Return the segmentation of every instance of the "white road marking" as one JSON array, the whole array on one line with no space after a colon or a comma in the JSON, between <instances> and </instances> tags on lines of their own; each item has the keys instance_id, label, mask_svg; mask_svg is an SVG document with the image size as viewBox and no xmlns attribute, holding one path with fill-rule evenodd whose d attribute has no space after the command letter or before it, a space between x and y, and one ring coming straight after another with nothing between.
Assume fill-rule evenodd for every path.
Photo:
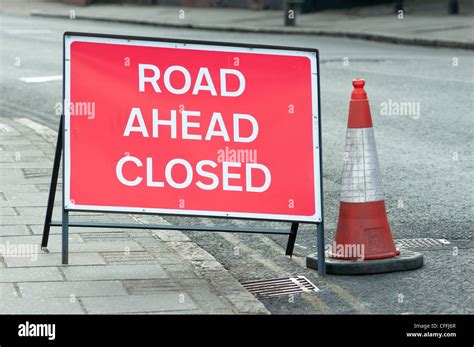
<instances>
[{"instance_id":1,"label":"white road marking","mask_svg":"<svg viewBox=\"0 0 474 347\"><path fill-rule=\"evenodd\" d=\"M54 33L50 30L46 29L8 29L4 31L7 32L5 33L16 35L38 35L49 34Z\"/></svg>"},{"instance_id":2,"label":"white road marking","mask_svg":"<svg viewBox=\"0 0 474 347\"><path fill-rule=\"evenodd\" d=\"M48 76L28 77L24 77L20 78L20 80L26 83L42 83L46 82L62 80L62 75L55 75L53 76Z\"/></svg>"},{"instance_id":3,"label":"white road marking","mask_svg":"<svg viewBox=\"0 0 474 347\"><path fill-rule=\"evenodd\" d=\"M52 138L56 138L57 134L57 132L45 126L31 120L27 118L15 118L15 121L22 125L27 127L31 129L37 133L44 138L45 138L49 140Z\"/></svg>"},{"instance_id":4,"label":"white road marking","mask_svg":"<svg viewBox=\"0 0 474 347\"><path fill-rule=\"evenodd\" d=\"M2 108L9 112L21 113L34 114L42 118L45 118L50 117L49 116L39 111L23 106L17 104L9 103L4 100L0 100L0 108Z\"/></svg>"},{"instance_id":5,"label":"white road marking","mask_svg":"<svg viewBox=\"0 0 474 347\"><path fill-rule=\"evenodd\" d=\"M349 70L370 74L381 75L398 77L402 77L428 80L448 82L461 83L466 83L470 84L474 83L474 81L470 80L466 80L454 78L445 78L442 76L439 77L427 76L416 74L404 74L396 72L381 71L377 71L368 69L350 67ZM327 65L328 67L333 68L340 70L340 68Z\"/></svg>"},{"instance_id":6,"label":"white road marking","mask_svg":"<svg viewBox=\"0 0 474 347\"><path fill-rule=\"evenodd\" d=\"M7 133L8 133L12 131L12 128L6 124L0 123L0 132Z\"/></svg>"}]
</instances>

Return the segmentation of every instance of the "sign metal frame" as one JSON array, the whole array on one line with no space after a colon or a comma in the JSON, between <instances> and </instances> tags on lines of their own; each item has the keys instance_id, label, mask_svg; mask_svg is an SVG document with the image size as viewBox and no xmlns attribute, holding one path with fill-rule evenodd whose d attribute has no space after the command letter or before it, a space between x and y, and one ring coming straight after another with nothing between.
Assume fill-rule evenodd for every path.
<instances>
[{"instance_id":1,"label":"sign metal frame","mask_svg":"<svg viewBox=\"0 0 474 347\"><path fill-rule=\"evenodd\" d=\"M63 96L64 104L70 100L69 79L70 66L69 45L76 38L81 41L110 43L123 42L123 44L142 45L151 44L157 47L170 47L186 49L200 49L222 51L259 53L266 54L280 54L300 56L308 55L314 57L311 65L313 97L313 140L315 199L316 214L310 217L289 215L240 213L208 211L185 211L191 213L186 213L164 209L130 208L122 208L102 206L87 206L71 205L69 197L70 158L69 153L69 115L65 109L60 121L47 208L41 245L43 249L47 247L50 227L62 226L62 264L68 264L68 227L75 227L122 228L143 229L158 229L196 231L231 232L238 232L289 235L286 251L286 255L292 256L299 223L316 224L318 259L318 271L320 275L325 275L325 266L323 200L321 126L319 51L314 49L207 41L171 39L75 32L65 32L63 38ZM183 225L136 224L69 221L69 212L87 212L126 213L156 215L168 215L238 219L287 222L291 223L290 231L286 229L244 228L235 228L219 226L215 227L202 227L194 225L187 226ZM59 174L61 158L63 162L62 169L63 188L62 192L62 221L52 221L52 215ZM319 91L314 96L314 90Z\"/></svg>"}]
</instances>

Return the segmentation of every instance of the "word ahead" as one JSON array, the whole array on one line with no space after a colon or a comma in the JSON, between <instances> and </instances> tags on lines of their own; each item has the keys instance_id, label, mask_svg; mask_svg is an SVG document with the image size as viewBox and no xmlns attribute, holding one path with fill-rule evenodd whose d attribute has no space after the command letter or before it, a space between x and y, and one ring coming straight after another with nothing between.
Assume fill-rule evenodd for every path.
<instances>
[{"instance_id":1,"label":"word ahead","mask_svg":"<svg viewBox=\"0 0 474 347\"><path fill-rule=\"evenodd\" d=\"M65 111L65 209L70 210L112 211L219 216L317 222L321 220L321 208L317 58L316 52L262 47L245 48L214 44L169 42L74 36L66 36L65 102L72 103L86 102L95 105L95 117ZM222 155L223 151L249 154L230 157Z\"/></svg>"}]
</instances>

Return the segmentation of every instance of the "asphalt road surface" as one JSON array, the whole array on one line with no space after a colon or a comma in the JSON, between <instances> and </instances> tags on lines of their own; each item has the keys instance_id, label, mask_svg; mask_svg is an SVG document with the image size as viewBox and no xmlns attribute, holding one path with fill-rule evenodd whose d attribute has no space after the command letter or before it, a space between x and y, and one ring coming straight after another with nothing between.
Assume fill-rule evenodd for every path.
<instances>
[{"instance_id":1,"label":"asphalt road surface","mask_svg":"<svg viewBox=\"0 0 474 347\"><path fill-rule=\"evenodd\" d=\"M316 249L315 226L303 225L296 241L295 256L291 259L284 256L286 237L216 233L187 233L192 239L214 256L240 281L298 275L304 275L321 290L315 293L262 300L272 313L474 313L473 290L473 178L473 142L474 56L472 51L415 47L345 39L310 36L246 34L174 29L72 20L1 16L0 38L1 58L0 79L1 83L0 112L5 117L26 117L56 130L58 123L57 107L61 100L61 80L54 76L52 81L36 82L24 78L62 75L62 35L64 31L75 31L242 42L319 48L321 56L321 84L325 214L327 243L331 242L336 225L349 97L352 89L351 80L357 77L364 77L372 111L389 219L395 239L431 238L448 240L446 244L414 247L425 254L425 266L417 271L366 276L335 276L319 277L316 272L305 267L305 256ZM165 217L171 223L192 223L200 225L260 226L271 223L174 217ZM403 115L384 114L385 105L412 101L414 107L411 113Z\"/></svg>"}]
</instances>

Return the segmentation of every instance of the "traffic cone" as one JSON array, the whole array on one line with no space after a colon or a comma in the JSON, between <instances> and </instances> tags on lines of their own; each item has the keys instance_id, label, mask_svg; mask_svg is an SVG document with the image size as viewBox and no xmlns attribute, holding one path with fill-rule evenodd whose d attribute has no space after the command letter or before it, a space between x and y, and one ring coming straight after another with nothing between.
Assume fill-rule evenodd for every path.
<instances>
[{"instance_id":1,"label":"traffic cone","mask_svg":"<svg viewBox=\"0 0 474 347\"><path fill-rule=\"evenodd\" d=\"M400 253L395 246L388 221L385 207L381 176L377 155L376 146L369 103L364 89L365 81L361 79L354 79L353 84L354 88L350 102L346 140L341 193L339 211L339 217L333 247L329 253L329 257L349 260L354 259L369 260L395 257Z\"/></svg>"},{"instance_id":2,"label":"traffic cone","mask_svg":"<svg viewBox=\"0 0 474 347\"><path fill-rule=\"evenodd\" d=\"M354 88L350 102L343 171L342 185L339 212L339 218L334 241L325 263L326 273L338 275L362 275L412 270L423 266L424 260L422 253L405 250L401 252L395 247L386 213L380 170L377 155L371 115L367 95L364 89L365 81L361 79L357 79L352 81ZM318 253L313 253L306 257L307 268L318 269Z\"/></svg>"}]
</instances>

